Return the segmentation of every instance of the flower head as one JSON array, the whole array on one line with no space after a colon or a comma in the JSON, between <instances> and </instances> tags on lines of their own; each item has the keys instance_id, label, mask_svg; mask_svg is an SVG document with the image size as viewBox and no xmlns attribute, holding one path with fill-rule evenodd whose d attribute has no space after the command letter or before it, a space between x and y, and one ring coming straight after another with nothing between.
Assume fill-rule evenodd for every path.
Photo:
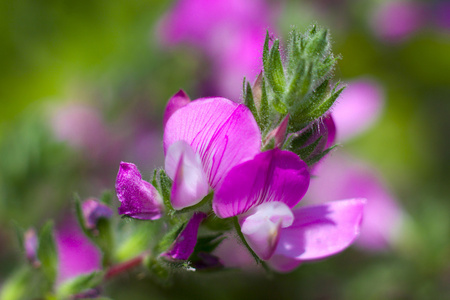
<instances>
[{"instance_id":1,"label":"flower head","mask_svg":"<svg viewBox=\"0 0 450 300\"><path fill-rule=\"evenodd\" d=\"M86 200L82 204L82 210L84 218L86 228L91 229L96 228L98 221L102 218L109 218L113 215L113 211L106 204L102 203L96 199L91 198Z\"/></svg>"}]
</instances>

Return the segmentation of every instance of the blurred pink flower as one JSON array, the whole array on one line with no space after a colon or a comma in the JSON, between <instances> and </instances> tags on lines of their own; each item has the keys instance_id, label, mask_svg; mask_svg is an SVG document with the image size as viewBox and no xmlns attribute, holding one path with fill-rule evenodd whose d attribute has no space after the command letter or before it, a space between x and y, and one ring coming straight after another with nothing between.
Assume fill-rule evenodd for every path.
<instances>
[{"instance_id":1,"label":"blurred pink flower","mask_svg":"<svg viewBox=\"0 0 450 300\"><path fill-rule=\"evenodd\" d=\"M76 221L71 216L55 231L55 239L57 247L59 264L58 266L57 285L76 276L92 272L101 270L101 254L98 248L83 234Z\"/></svg>"},{"instance_id":2,"label":"blurred pink flower","mask_svg":"<svg viewBox=\"0 0 450 300\"><path fill-rule=\"evenodd\" d=\"M358 79L348 83L347 87L341 94L332 110L332 117L337 127L336 134L336 138L338 142L347 140L363 132L372 126L379 118L382 112L384 104L384 97L382 89L376 81L371 79Z\"/></svg>"},{"instance_id":3,"label":"blurred pink flower","mask_svg":"<svg viewBox=\"0 0 450 300\"><path fill-rule=\"evenodd\" d=\"M168 47L172 47L182 43L188 44L199 48L210 57L213 67L214 81L217 85L217 93L238 102L242 86L242 80L245 75L250 81L254 79L261 69L262 65L262 49L266 30L268 29L273 12L264 0L218 0L214 1L204 0L179 0L162 19L159 25L159 34L161 42Z\"/></svg>"},{"instance_id":4,"label":"blurred pink flower","mask_svg":"<svg viewBox=\"0 0 450 300\"><path fill-rule=\"evenodd\" d=\"M372 27L377 36L387 41L396 42L404 40L418 30L424 23L426 21L427 15L426 7L420 3L412 1L395 1L391 1L385 2L376 9L372 17Z\"/></svg>"},{"instance_id":5,"label":"blurred pink flower","mask_svg":"<svg viewBox=\"0 0 450 300\"><path fill-rule=\"evenodd\" d=\"M403 217L403 212L393 196L388 190L381 177L375 170L365 163L343 155L334 154L326 159L325 163L319 165L317 169L318 177L311 180L310 187L305 197L305 203L323 203L335 199L345 199L359 197L363 197L367 199L364 215L359 238L355 241L357 245L370 250L378 251L387 249L396 238L399 232Z\"/></svg>"},{"instance_id":6,"label":"blurred pink flower","mask_svg":"<svg viewBox=\"0 0 450 300\"><path fill-rule=\"evenodd\" d=\"M51 117L51 122L52 128L57 139L66 142L72 147L83 151L93 158L97 158L102 154L107 154L108 158L114 151L111 152L112 145L111 135L107 127L104 123L100 112L91 106L80 102L74 102L65 104L57 108L53 113Z\"/></svg>"}]
</instances>

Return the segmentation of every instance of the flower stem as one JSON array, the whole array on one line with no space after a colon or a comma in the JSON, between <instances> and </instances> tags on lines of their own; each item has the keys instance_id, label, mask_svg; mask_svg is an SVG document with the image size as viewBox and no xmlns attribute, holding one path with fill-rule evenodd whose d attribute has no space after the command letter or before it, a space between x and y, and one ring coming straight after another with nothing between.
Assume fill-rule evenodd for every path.
<instances>
[{"instance_id":1,"label":"flower stem","mask_svg":"<svg viewBox=\"0 0 450 300\"><path fill-rule=\"evenodd\" d=\"M104 277L104 280L108 280L114 277L130 270L142 264L142 263L148 254L149 256L149 252L147 251L129 260L110 267L106 273Z\"/></svg>"}]
</instances>

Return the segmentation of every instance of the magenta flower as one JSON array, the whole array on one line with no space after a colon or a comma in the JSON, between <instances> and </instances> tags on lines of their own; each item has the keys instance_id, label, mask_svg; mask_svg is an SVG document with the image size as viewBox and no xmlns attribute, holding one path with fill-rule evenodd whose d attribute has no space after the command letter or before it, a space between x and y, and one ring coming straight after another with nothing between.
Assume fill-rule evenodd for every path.
<instances>
[{"instance_id":1,"label":"magenta flower","mask_svg":"<svg viewBox=\"0 0 450 300\"><path fill-rule=\"evenodd\" d=\"M172 206L176 209L181 209L199 203L208 193L210 188L214 189L222 182L225 176L232 167L251 158L260 151L261 143L261 135L257 124L248 108L224 98L203 98L191 102L173 112L165 125L164 133L165 169L168 175L173 181L171 200ZM166 112L171 110L174 102L170 100Z\"/></svg>"},{"instance_id":2,"label":"magenta flower","mask_svg":"<svg viewBox=\"0 0 450 300\"><path fill-rule=\"evenodd\" d=\"M247 242L254 252L263 260L268 260L270 265L275 269L281 271L287 271L293 269L302 261L323 258L341 251L351 244L358 234L364 205L364 199L356 199L332 202L318 207L293 209L302 198L309 186L309 174L306 164L294 153L277 149L273 149L256 155L254 159L247 161L236 166L228 173L222 184L218 187L213 200L213 208L215 213L222 218L238 216L242 232Z\"/></svg>"},{"instance_id":3,"label":"magenta flower","mask_svg":"<svg viewBox=\"0 0 450 300\"><path fill-rule=\"evenodd\" d=\"M312 181L306 197L308 203L323 203L332 199L341 198L363 197L367 199L363 223L361 226L361 233L356 244L368 250L378 251L387 249L399 233L403 218L403 213L396 201L382 182L379 175L371 168L367 165L352 158L347 158L341 155L333 155L327 159L326 163L320 165L317 170L318 177Z\"/></svg>"},{"instance_id":4,"label":"magenta flower","mask_svg":"<svg viewBox=\"0 0 450 300\"><path fill-rule=\"evenodd\" d=\"M161 255L173 260L187 260L193 252L197 241L197 237L198 231L200 224L207 215L201 212L196 212L188 222L182 232L178 236L174 242L169 249Z\"/></svg>"},{"instance_id":5,"label":"magenta flower","mask_svg":"<svg viewBox=\"0 0 450 300\"><path fill-rule=\"evenodd\" d=\"M208 55L212 63L214 80L216 84L217 93L233 100L238 101L243 76L250 79L255 78L261 68L261 53L266 30L270 26L271 12L265 0L249 0L245 1L235 0L218 0L214 1L202 0L178 0L169 12L164 16L159 25L159 35L163 44L167 46L174 46L182 43L191 45L198 48Z\"/></svg>"},{"instance_id":6,"label":"magenta flower","mask_svg":"<svg viewBox=\"0 0 450 300\"><path fill-rule=\"evenodd\" d=\"M121 205L118 209L119 214L122 214L133 218L140 219L156 220L160 218L163 210L163 202L161 197L155 187L148 182L143 180L139 171L135 165L131 163L121 162L116 181L116 193Z\"/></svg>"},{"instance_id":7,"label":"magenta flower","mask_svg":"<svg viewBox=\"0 0 450 300\"><path fill-rule=\"evenodd\" d=\"M56 230L55 238L58 254L58 267L57 284L60 284L65 281L79 275L101 270L101 254L98 248L94 246L84 234L80 230L77 223L71 218L70 218Z\"/></svg>"},{"instance_id":8,"label":"magenta flower","mask_svg":"<svg viewBox=\"0 0 450 300\"><path fill-rule=\"evenodd\" d=\"M82 203L82 210L84 218L84 222L87 229L95 229L100 218L109 218L113 215L113 211L106 204L102 203L96 199L91 198L86 200Z\"/></svg>"},{"instance_id":9,"label":"magenta flower","mask_svg":"<svg viewBox=\"0 0 450 300\"><path fill-rule=\"evenodd\" d=\"M337 140L342 141L347 140L363 132L372 126L379 118L382 112L384 104L384 97L382 89L377 82L371 79L359 79L348 83L347 89L345 89L341 94L332 110L332 116L337 127Z\"/></svg>"},{"instance_id":10,"label":"magenta flower","mask_svg":"<svg viewBox=\"0 0 450 300\"><path fill-rule=\"evenodd\" d=\"M398 42L403 40L410 36L422 26L427 17L427 13L425 9L425 6L418 2L399 0L401 1L391 1L383 3L375 12L372 19L372 27L376 34L382 39L393 42Z\"/></svg>"}]
</instances>

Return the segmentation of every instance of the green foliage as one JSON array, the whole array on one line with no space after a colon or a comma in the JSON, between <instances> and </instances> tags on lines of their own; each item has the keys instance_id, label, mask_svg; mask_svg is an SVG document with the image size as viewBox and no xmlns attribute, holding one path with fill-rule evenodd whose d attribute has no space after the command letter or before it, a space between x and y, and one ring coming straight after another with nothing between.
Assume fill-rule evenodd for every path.
<instances>
[{"instance_id":1,"label":"green foliage","mask_svg":"<svg viewBox=\"0 0 450 300\"><path fill-rule=\"evenodd\" d=\"M75 295L87 290L98 286L102 282L103 278L103 272L91 272L93 273L85 274L81 275L74 278L66 281L59 285L56 293L59 299L67 299L68 296Z\"/></svg>"},{"instance_id":2,"label":"green foliage","mask_svg":"<svg viewBox=\"0 0 450 300\"><path fill-rule=\"evenodd\" d=\"M58 256L56 246L54 239L54 234L53 229L54 225L53 221L50 220L42 227L39 236L39 244L38 248L37 253L38 258L41 263L42 269L49 283L52 285L56 278L57 270Z\"/></svg>"}]
</instances>

